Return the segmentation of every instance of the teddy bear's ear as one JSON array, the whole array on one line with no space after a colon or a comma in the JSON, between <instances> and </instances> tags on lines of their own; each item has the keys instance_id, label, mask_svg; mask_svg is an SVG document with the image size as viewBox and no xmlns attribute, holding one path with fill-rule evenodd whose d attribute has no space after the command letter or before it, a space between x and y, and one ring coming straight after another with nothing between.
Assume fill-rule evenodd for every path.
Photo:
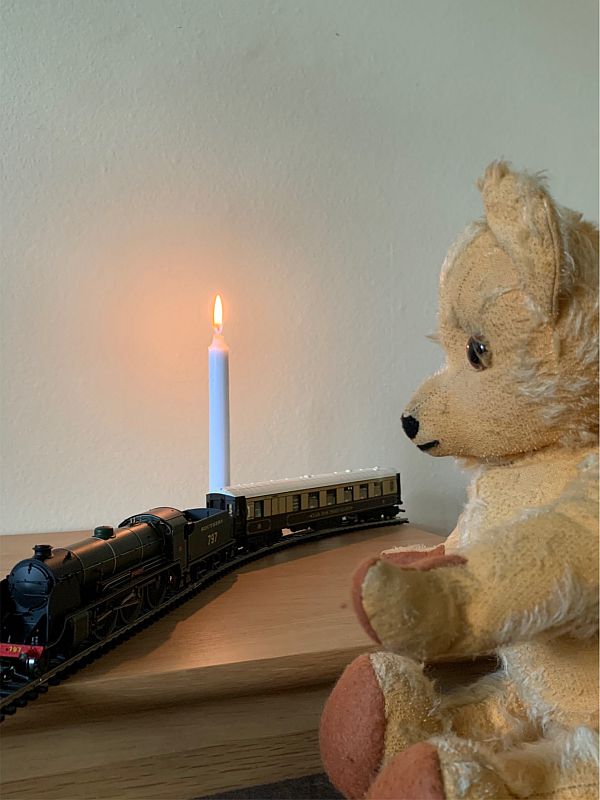
<instances>
[{"instance_id":1,"label":"teddy bear's ear","mask_svg":"<svg viewBox=\"0 0 600 800\"><path fill-rule=\"evenodd\" d=\"M478 184L482 194L488 225L500 245L511 258L517 268L523 288L535 304L545 316L555 317L558 310L558 298L563 248L557 208L545 188L541 178L523 173L514 173L506 162L493 162L486 170L485 174Z\"/></svg>"}]
</instances>

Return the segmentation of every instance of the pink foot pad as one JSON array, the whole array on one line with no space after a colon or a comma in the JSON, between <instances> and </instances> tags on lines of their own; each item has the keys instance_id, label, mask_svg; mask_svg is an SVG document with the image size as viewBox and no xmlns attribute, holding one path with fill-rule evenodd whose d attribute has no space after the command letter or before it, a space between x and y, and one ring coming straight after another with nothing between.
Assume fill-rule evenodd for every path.
<instances>
[{"instance_id":1,"label":"pink foot pad","mask_svg":"<svg viewBox=\"0 0 600 800\"><path fill-rule=\"evenodd\" d=\"M430 550L420 551L400 551L381 554L381 558L397 566L403 567L421 559L437 556L443 556L446 551L443 544Z\"/></svg>"},{"instance_id":2,"label":"pink foot pad","mask_svg":"<svg viewBox=\"0 0 600 800\"><path fill-rule=\"evenodd\" d=\"M408 565L404 568L408 570L413 570L426 571L443 567L463 565L467 563L467 559L461 555L455 554L447 554L445 555L431 555L427 558L423 558Z\"/></svg>"},{"instance_id":3,"label":"pink foot pad","mask_svg":"<svg viewBox=\"0 0 600 800\"><path fill-rule=\"evenodd\" d=\"M395 756L384 768L371 786L366 796L366 800L445 800L445 793L437 749L432 745L426 742L421 742L408 748Z\"/></svg>"},{"instance_id":4,"label":"pink foot pad","mask_svg":"<svg viewBox=\"0 0 600 800\"><path fill-rule=\"evenodd\" d=\"M379 769L384 752L385 718L384 698L372 668L368 655L362 655L350 664L343 673L326 703L320 722L320 748L322 761L332 783L348 798L352 800L363 797Z\"/></svg>"}]
</instances>

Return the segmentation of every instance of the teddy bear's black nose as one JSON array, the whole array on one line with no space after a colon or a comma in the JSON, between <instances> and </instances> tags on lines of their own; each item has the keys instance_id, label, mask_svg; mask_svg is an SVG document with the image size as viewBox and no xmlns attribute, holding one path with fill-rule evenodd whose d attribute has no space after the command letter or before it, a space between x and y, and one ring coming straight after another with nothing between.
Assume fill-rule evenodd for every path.
<instances>
[{"instance_id":1,"label":"teddy bear's black nose","mask_svg":"<svg viewBox=\"0 0 600 800\"><path fill-rule=\"evenodd\" d=\"M403 428L406 434L410 439L414 439L418 433L419 427L419 421L410 415L402 415L401 420Z\"/></svg>"}]
</instances>

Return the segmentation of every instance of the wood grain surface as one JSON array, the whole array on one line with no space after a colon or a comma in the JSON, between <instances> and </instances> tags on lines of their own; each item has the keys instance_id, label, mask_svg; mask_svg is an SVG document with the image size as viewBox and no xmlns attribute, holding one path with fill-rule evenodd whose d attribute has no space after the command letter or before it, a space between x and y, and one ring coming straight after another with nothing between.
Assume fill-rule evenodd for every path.
<instances>
[{"instance_id":1,"label":"wood grain surface","mask_svg":"<svg viewBox=\"0 0 600 800\"><path fill-rule=\"evenodd\" d=\"M438 544L441 538L409 525L339 535L266 557L221 580L138 635L125 642L2 724L2 799L105 798L187 799L214 792L321 771L316 733L321 709L335 679L356 655L375 648L356 621L348 595L354 569L365 558L393 545ZM67 544L82 538L85 533L8 536L0 537L0 568L4 574L20 558L29 554L34 543Z\"/></svg>"}]
</instances>

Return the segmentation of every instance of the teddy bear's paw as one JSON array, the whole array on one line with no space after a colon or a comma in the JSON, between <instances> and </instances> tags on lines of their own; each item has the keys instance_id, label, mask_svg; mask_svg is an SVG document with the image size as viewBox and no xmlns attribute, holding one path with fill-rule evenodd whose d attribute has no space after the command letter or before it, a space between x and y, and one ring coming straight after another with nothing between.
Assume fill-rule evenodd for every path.
<instances>
[{"instance_id":1,"label":"teddy bear's paw","mask_svg":"<svg viewBox=\"0 0 600 800\"><path fill-rule=\"evenodd\" d=\"M453 568L463 569L468 560L458 554L445 554L436 548L403 563L396 563L388 558L374 558L363 563L354 574L352 589L353 604L358 620L371 638L388 649L422 660L443 652L458 633L458 613L451 594L456 581L450 574Z\"/></svg>"},{"instance_id":2,"label":"teddy bear's paw","mask_svg":"<svg viewBox=\"0 0 600 800\"><path fill-rule=\"evenodd\" d=\"M437 701L432 683L424 676L422 666L411 660L388 653L374 653L359 657L347 667L336 685L325 706L320 725L320 745L323 764L332 782L349 798L362 798L383 762L399 751L439 731L441 726L437 711Z\"/></svg>"},{"instance_id":3,"label":"teddy bear's paw","mask_svg":"<svg viewBox=\"0 0 600 800\"><path fill-rule=\"evenodd\" d=\"M366 800L418 800L446 800L441 767L437 749L434 745L427 742L420 742L397 754L381 771L366 794Z\"/></svg>"}]
</instances>

